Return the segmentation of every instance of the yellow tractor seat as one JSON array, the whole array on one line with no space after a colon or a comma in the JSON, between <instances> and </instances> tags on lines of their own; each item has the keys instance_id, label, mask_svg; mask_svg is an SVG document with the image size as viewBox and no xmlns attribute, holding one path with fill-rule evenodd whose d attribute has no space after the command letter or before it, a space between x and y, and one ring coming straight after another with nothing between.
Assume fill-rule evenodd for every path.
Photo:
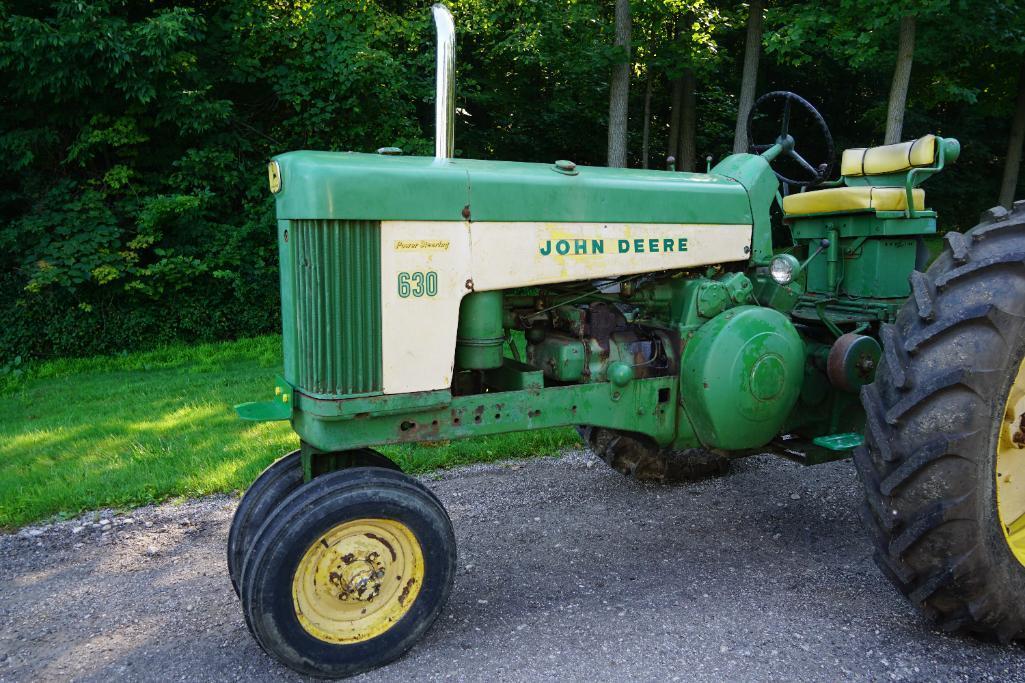
<instances>
[{"instance_id":1,"label":"yellow tractor seat","mask_svg":"<svg viewBox=\"0 0 1025 683\"><path fill-rule=\"evenodd\" d=\"M845 177L853 177L900 173L919 167L932 166L936 156L936 136L930 134L913 141L876 147L847 149L843 153L841 161L841 175Z\"/></svg>"},{"instance_id":2,"label":"yellow tractor seat","mask_svg":"<svg viewBox=\"0 0 1025 683\"><path fill-rule=\"evenodd\" d=\"M930 134L913 141L876 147L848 149L843 152L841 163L841 180L824 183L832 187L789 195L783 199L783 212L790 217L826 213L876 211L908 211L907 190L928 176L924 175L915 182L914 174L928 174L942 168L942 158L937 162L938 138ZM924 210L924 190L913 188L911 214Z\"/></svg>"},{"instance_id":3,"label":"yellow tractor seat","mask_svg":"<svg viewBox=\"0 0 1025 683\"><path fill-rule=\"evenodd\" d=\"M792 194L783 199L783 210L788 216L838 212L881 211L904 211L907 207L906 192L903 187L887 187L858 186L854 187L840 187ZM913 193L914 210L919 211L924 209L924 190L914 188Z\"/></svg>"}]
</instances>

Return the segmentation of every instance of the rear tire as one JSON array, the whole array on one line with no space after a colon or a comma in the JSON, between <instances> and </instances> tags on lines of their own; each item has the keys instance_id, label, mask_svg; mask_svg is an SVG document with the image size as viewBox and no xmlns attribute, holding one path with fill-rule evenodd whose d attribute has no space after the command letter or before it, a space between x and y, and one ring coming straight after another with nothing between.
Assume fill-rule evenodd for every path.
<instances>
[{"instance_id":1,"label":"rear tire","mask_svg":"<svg viewBox=\"0 0 1025 683\"><path fill-rule=\"evenodd\" d=\"M678 450L660 449L654 442L640 435L601 427L585 427L579 431L594 453L611 467L622 474L635 480L663 483L683 482L724 475L729 471L730 459L723 455L698 448Z\"/></svg>"},{"instance_id":2,"label":"rear tire","mask_svg":"<svg viewBox=\"0 0 1025 683\"><path fill-rule=\"evenodd\" d=\"M1006 428L1008 398L1025 358L1025 203L1019 202L1013 212L991 209L980 224L965 234L947 233L947 248L926 273L911 273L913 293L893 324L882 327L883 359L874 383L861 390L866 414L866 445L855 452L855 463L866 494L861 514L875 543L875 560L898 589L944 630L992 635L1003 641L1025 638L1025 563L1012 551L997 504L997 466L1001 431ZM1025 458L1025 451L1010 457Z\"/></svg>"}]
</instances>

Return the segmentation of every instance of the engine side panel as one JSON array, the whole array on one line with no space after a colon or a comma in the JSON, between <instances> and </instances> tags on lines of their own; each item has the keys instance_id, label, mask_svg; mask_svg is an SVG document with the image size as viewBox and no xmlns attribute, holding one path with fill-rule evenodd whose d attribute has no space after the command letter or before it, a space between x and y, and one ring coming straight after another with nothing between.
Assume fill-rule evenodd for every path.
<instances>
[{"instance_id":1,"label":"engine side panel","mask_svg":"<svg viewBox=\"0 0 1025 683\"><path fill-rule=\"evenodd\" d=\"M470 228L473 285L475 289L484 291L618 276L747 260L751 239L751 224L616 223L498 222L472 222Z\"/></svg>"},{"instance_id":2,"label":"engine side panel","mask_svg":"<svg viewBox=\"0 0 1025 683\"><path fill-rule=\"evenodd\" d=\"M459 308L463 296L473 291L491 291L561 282L588 280L746 260L751 238L750 224L717 225L594 223L499 223L443 221L382 221L381 226L381 272L383 388L385 395L446 389L451 385Z\"/></svg>"}]
</instances>

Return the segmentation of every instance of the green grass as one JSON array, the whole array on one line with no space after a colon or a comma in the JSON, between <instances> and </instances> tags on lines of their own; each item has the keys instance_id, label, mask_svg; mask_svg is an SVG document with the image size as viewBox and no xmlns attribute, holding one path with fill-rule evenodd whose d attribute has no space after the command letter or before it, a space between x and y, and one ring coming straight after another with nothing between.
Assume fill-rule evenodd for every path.
<instances>
[{"instance_id":1,"label":"green grass","mask_svg":"<svg viewBox=\"0 0 1025 683\"><path fill-rule=\"evenodd\" d=\"M242 490L274 459L298 447L298 440L287 423L246 423L234 416L233 404L269 397L281 359L280 338L273 336L215 344L169 347L154 351L108 357L52 361L32 366L17 381L8 378L0 393L0 527L14 527L54 516L72 516L89 509L136 506L173 498ZM405 445L380 449L411 473L506 458L551 454L577 441L572 429L559 429L487 437L436 444Z\"/></svg>"}]
</instances>

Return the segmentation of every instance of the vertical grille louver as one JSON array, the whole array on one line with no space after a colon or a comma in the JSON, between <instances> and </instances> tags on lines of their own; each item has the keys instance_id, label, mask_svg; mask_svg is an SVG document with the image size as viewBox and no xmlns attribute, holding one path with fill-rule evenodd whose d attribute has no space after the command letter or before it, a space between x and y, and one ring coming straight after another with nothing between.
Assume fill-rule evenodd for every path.
<instances>
[{"instance_id":1,"label":"vertical grille louver","mask_svg":"<svg viewBox=\"0 0 1025 683\"><path fill-rule=\"evenodd\" d=\"M294 242L292 246L295 302L298 384L300 388L315 394L336 396L379 392L382 387L380 263L380 224L374 221L328 220L297 220L292 222Z\"/></svg>"}]
</instances>

